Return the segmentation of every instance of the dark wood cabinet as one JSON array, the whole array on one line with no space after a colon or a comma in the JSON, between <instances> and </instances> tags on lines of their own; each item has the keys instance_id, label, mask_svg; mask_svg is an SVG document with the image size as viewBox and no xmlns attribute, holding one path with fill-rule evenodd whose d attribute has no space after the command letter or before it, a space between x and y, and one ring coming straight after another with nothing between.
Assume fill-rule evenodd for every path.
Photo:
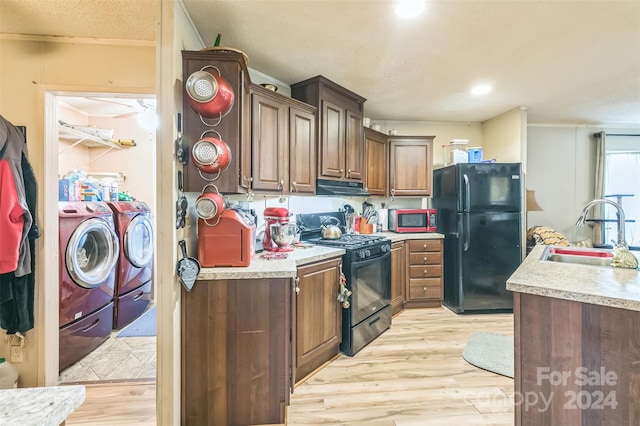
<instances>
[{"instance_id":1,"label":"dark wood cabinet","mask_svg":"<svg viewBox=\"0 0 640 426\"><path fill-rule=\"evenodd\" d=\"M190 151L206 130L216 130L206 134L215 137L220 137L229 147L231 154L231 160L228 166L214 182L221 193L243 193L247 185L250 172L251 151L250 128L250 105L249 88L250 80L244 59L241 53L237 52L203 51L182 51L183 69L183 79L181 86L183 93L183 133L187 140ZM220 71L220 75L229 83L234 92L234 103L232 109L214 126L205 125L198 114L191 108L188 102L188 96L184 91L184 84L191 74L206 66L214 66ZM184 167L184 192L200 192L207 183L205 178L210 179L216 176L201 175L191 160ZM216 124L219 120L213 119L204 119L208 124ZM210 69L210 71L217 74L216 70Z\"/></svg>"},{"instance_id":2,"label":"dark wood cabinet","mask_svg":"<svg viewBox=\"0 0 640 426\"><path fill-rule=\"evenodd\" d=\"M514 292L514 341L515 349L514 372L514 390L516 395L537 396L524 404L514 404L516 426L558 425L640 425L640 312L626 309L568 300L538 295Z\"/></svg>"},{"instance_id":3,"label":"dark wood cabinet","mask_svg":"<svg viewBox=\"0 0 640 426\"><path fill-rule=\"evenodd\" d=\"M322 76L319 76L291 85L292 97L317 107L319 112L318 117L317 143L318 167L317 172L319 177L339 180L362 181L364 174L363 128L362 123L364 98Z\"/></svg>"},{"instance_id":4,"label":"dark wood cabinet","mask_svg":"<svg viewBox=\"0 0 640 426\"><path fill-rule=\"evenodd\" d=\"M252 161L251 186L252 190L286 193L302 193L313 194L315 190L315 138L316 112L315 108L265 89L260 86L251 85L251 123Z\"/></svg>"},{"instance_id":5,"label":"dark wood cabinet","mask_svg":"<svg viewBox=\"0 0 640 426\"><path fill-rule=\"evenodd\" d=\"M296 325L295 377L297 382L306 376L338 354L342 335L342 304L337 300L341 267L341 257L298 268L295 309Z\"/></svg>"},{"instance_id":6,"label":"dark wood cabinet","mask_svg":"<svg viewBox=\"0 0 640 426\"><path fill-rule=\"evenodd\" d=\"M291 385L291 352L292 279L267 279L198 281L190 292L182 289L181 308L182 321L181 328L181 425L247 425L277 423L285 423L285 406L289 404Z\"/></svg>"},{"instance_id":7,"label":"dark wood cabinet","mask_svg":"<svg viewBox=\"0 0 640 426\"><path fill-rule=\"evenodd\" d=\"M365 152L365 187L371 195L377 195L384 196L388 195L389 165L387 136L381 133L368 128L364 128Z\"/></svg>"},{"instance_id":8,"label":"dark wood cabinet","mask_svg":"<svg viewBox=\"0 0 640 426\"><path fill-rule=\"evenodd\" d=\"M315 194L316 169L316 126L317 120L316 109L306 106L290 106L289 111L289 193L296 193Z\"/></svg>"},{"instance_id":9,"label":"dark wood cabinet","mask_svg":"<svg viewBox=\"0 0 640 426\"><path fill-rule=\"evenodd\" d=\"M426 239L424 240L410 240L407 242L408 248L408 260L406 296L405 308L424 307L432 307L441 306L443 295L443 263L442 240L438 239Z\"/></svg>"},{"instance_id":10,"label":"dark wood cabinet","mask_svg":"<svg viewBox=\"0 0 640 426\"><path fill-rule=\"evenodd\" d=\"M282 101L252 90L252 138L252 155L253 159L251 176L253 190L260 190L280 191L284 189L285 177L288 182L289 164L288 129L288 108Z\"/></svg>"},{"instance_id":11,"label":"dark wood cabinet","mask_svg":"<svg viewBox=\"0 0 640 426\"><path fill-rule=\"evenodd\" d=\"M395 137L389 137L390 151L389 187L390 195L395 196L432 196L433 153L432 155L434 136L397 136Z\"/></svg>"},{"instance_id":12,"label":"dark wood cabinet","mask_svg":"<svg viewBox=\"0 0 640 426\"><path fill-rule=\"evenodd\" d=\"M406 245L404 241L392 243L391 248L391 303L392 315L396 314L404 309L405 297L407 261L406 250Z\"/></svg>"}]
</instances>

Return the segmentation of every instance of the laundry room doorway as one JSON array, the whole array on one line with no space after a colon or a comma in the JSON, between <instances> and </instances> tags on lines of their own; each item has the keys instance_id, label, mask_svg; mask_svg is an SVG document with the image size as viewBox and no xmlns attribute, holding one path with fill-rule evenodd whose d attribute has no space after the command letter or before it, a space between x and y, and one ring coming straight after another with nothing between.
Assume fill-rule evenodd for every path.
<instances>
[{"instance_id":1,"label":"laundry room doorway","mask_svg":"<svg viewBox=\"0 0 640 426\"><path fill-rule=\"evenodd\" d=\"M57 156L59 242L58 246L59 272L56 282L60 293L58 300L59 322L58 327L59 383L72 383L156 380L155 288L156 182L156 96L148 93L66 92L50 92L47 96L47 109L51 116L47 121L47 141L55 141ZM88 219L98 225L88 224Z\"/></svg>"}]
</instances>

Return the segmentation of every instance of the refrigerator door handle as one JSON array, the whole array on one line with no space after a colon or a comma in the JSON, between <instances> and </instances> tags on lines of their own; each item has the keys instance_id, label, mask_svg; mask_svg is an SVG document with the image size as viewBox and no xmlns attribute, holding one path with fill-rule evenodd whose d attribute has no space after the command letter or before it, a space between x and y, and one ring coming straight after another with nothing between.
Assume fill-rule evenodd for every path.
<instances>
[{"instance_id":1,"label":"refrigerator door handle","mask_svg":"<svg viewBox=\"0 0 640 426\"><path fill-rule=\"evenodd\" d=\"M463 174L463 178L465 187L465 193L464 198L465 196L463 211L465 212L469 212L470 208L470 189L469 178L467 174Z\"/></svg>"},{"instance_id":2,"label":"refrigerator door handle","mask_svg":"<svg viewBox=\"0 0 640 426\"><path fill-rule=\"evenodd\" d=\"M469 213L464 213L464 225L463 225L465 228L463 233L465 237L465 243L464 241L463 251L468 251L470 244L470 217Z\"/></svg>"}]
</instances>

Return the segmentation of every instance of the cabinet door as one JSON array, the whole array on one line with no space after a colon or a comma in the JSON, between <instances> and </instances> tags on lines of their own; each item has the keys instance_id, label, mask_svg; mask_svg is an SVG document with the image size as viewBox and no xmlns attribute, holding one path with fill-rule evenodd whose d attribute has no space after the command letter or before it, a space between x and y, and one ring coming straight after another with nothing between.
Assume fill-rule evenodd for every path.
<instances>
[{"instance_id":1,"label":"cabinet door","mask_svg":"<svg viewBox=\"0 0 640 426\"><path fill-rule=\"evenodd\" d=\"M391 301L392 315L393 315L399 312L404 308L406 280L406 247L404 242L397 242L392 244L391 255Z\"/></svg>"},{"instance_id":2,"label":"cabinet door","mask_svg":"<svg viewBox=\"0 0 640 426\"><path fill-rule=\"evenodd\" d=\"M377 195L386 196L388 193L388 162L387 139L384 134L369 129L365 129L365 163L366 167L365 180L365 186L371 195Z\"/></svg>"},{"instance_id":3,"label":"cabinet door","mask_svg":"<svg viewBox=\"0 0 640 426\"><path fill-rule=\"evenodd\" d=\"M345 137L345 125L344 121L345 113L345 109L338 105L323 99L322 104L322 127L320 149L319 174L326 177L332 177L339 178L343 177L344 173Z\"/></svg>"},{"instance_id":4,"label":"cabinet door","mask_svg":"<svg viewBox=\"0 0 640 426\"><path fill-rule=\"evenodd\" d=\"M363 135L362 114L347 110L345 111L346 135L345 142L346 146L345 161L345 169L344 176L350 180L361 181L364 175L363 168L364 145Z\"/></svg>"},{"instance_id":5,"label":"cabinet door","mask_svg":"<svg viewBox=\"0 0 640 426\"><path fill-rule=\"evenodd\" d=\"M433 170L432 157L432 149L433 137L399 137L397 138L390 138L390 194L397 196L409 195L414 196L431 196L432 190L432 174Z\"/></svg>"},{"instance_id":6,"label":"cabinet door","mask_svg":"<svg viewBox=\"0 0 640 426\"><path fill-rule=\"evenodd\" d=\"M181 372L182 390L181 394L182 406L181 416L183 425L248 425L281 423L285 421L285 407L289 401L289 377L291 284L289 279L260 279L199 281L189 293L183 289L181 295L182 335L181 344L182 361Z\"/></svg>"},{"instance_id":7,"label":"cabinet door","mask_svg":"<svg viewBox=\"0 0 640 426\"><path fill-rule=\"evenodd\" d=\"M297 323L296 352L296 371L297 379L304 377L337 354L341 338L342 316L342 305L337 301L341 262L340 258L298 268L298 285L299 291L297 295L296 312Z\"/></svg>"},{"instance_id":8,"label":"cabinet door","mask_svg":"<svg viewBox=\"0 0 640 426\"><path fill-rule=\"evenodd\" d=\"M315 134L316 130L315 123L315 115L291 106L289 116L289 146L290 166L289 187L285 189L292 193L304 193L313 194L315 191L316 167L315 144Z\"/></svg>"},{"instance_id":9,"label":"cabinet door","mask_svg":"<svg viewBox=\"0 0 640 426\"><path fill-rule=\"evenodd\" d=\"M280 102L257 93L252 93L252 167L253 189L276 191L287 190L284 186L288 180L289 158L288 135L287 129L288 119L288 107Z\"/></svg>"}]
</instances>

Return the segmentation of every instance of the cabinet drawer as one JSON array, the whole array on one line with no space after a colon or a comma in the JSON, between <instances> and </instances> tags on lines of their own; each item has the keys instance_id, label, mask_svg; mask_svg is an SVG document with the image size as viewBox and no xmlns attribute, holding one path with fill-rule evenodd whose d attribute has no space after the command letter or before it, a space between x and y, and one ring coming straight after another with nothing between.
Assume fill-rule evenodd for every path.
<instances>
[{"instance_id":1,"label":"cabinet drawer","mask_svg":"<svg viewBox=\"0 0 640 426\"><path fill-rule=\"evenodd\" d=\"M440 278L430 278L426 279L410 279L409 298L412 299L419 299L423 298L432 299L442 299L442 287Z\"/></svg>"},{"instance_id":2,"label":"cabinet drawer","mask_svg":"<svg viewBox=\"0 0 640 426\"><path fill-rule=\"evenodd\" d=\"M430 265L410 266L410 273L409 277L412 278L440 277L442 276L442 267L439 263L438 265Z\"/></svg>"},{"instance_id":3,"label":"cabinet drawer","mask_svg":"<svg viewBox=\"0 0 640 426\"><path fill-rule=\"evenodd\" d=\"M409 261L410 265L438 265L442 263L442 252L425 252L423 253L411 253Z\"/></svg>"},{"instance_id":4,"label":"cabinet drawer","mask_svg":"<svg viewBox=\"0 0 640 426\"><path fill-rule=\"evenodd\" d=\"M441 251L441 240L409 240L409 251L412 252L440 251Z\"/></svg>"}]
</instances>

